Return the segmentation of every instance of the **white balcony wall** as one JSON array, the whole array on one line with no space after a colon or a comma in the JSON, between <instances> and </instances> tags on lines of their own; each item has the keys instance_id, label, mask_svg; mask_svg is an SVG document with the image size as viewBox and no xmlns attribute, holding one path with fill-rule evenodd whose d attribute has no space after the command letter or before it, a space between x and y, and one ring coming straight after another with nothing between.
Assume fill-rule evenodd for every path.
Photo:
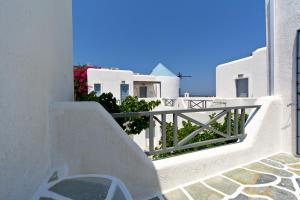
<instances>
[{"instance_id":1,"label":"white balcony wall","mask_svg":"<svg viewBox=\"0 0 300 200\"><path fill-rule=\"evenodd\" d=\"M73 99L72 47L72 11L71 0L28 0L24 1L16 0L0 1L0 108L1 112L0 121L0 199L7 200L26 199L30 199L50 169L48 124L49 119L48 114L49 105L54 101L68 101Z\"/></svg>"},{"instance_id":2,"label":"white balcony wall","mask_svg":"<svg viewBox=\"0 0 300 200\"><path fill-rule=\"evenodd\" d=\"M265 47L252 52L252 56L237 60L217 66L216 73L216 97L222 97L231 98L236 97L236 81L239 77L239 75L243 75L242 79L243 78L248 78L248 91L249 97L260 97L268 95L268 74L267 55L267 51Z\"/></svg>"},{"instance_id":3,"label":"white balcony wall","mask_svg":"<svg viewBox=\"0 0 300 200\"><path fill-rule=\"evenodd\" d=\"M160 160L154 161L154 164L156 168L161 186L161 191L167 191L179 185L185 185L183 184L194 182L208 176L211 176L229 170L234 167L243 165L250 162L263 158L281 151L280 142L281 139L280 134L280 117L278 114L282 106L280 98L274 97L263 97L255 101L254 105L263 105L246 127L245 132L247 136L242 142L218 147L181 155Z\"/></svg>"},{"instance_id":4,"label":"white balcony wall","mask_svg":"<svg viewBox=\"0 0 300 200\"><path fill-rule=\"evenodd\" d=\"M69 175L84 174L105 174L117 177L118 179L122 180L132 195L134 199L145 199L155 193L160 191L160 185L158 181L157 173L152 162L125 132L121 128L112 117L100 104L93 102L67 102L63 103L58 103L54 104L51 110L51 124L52 136L51 155L53 167L68 166L69 170Z\"/></svg>"}]
</instances>

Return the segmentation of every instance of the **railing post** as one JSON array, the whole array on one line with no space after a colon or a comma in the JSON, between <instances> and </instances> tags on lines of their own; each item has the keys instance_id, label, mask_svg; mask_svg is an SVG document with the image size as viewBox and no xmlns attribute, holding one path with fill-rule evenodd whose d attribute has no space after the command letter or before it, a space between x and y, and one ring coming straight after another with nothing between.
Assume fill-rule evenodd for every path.
<instances>
[{"instance_id":1,"label":"railing post","mask_svg":"<svg viewBox=\"0 0 300 200\"><path fill-rule=\"evenodd\" d=\"M178 115L175 113L173 113L173 128L174 126L173 131L173 145L174 147L177 146L178 140L177 134L178 132Z\"/></svg>"},{"instance_id":2,"label":"railing post","mask_svg":"<svg viewBox=\"0 0 300 200\"><path fill-rule=\"evenodd\" d=\"M150 115L149 118L149 150L150 154L153 153L154 149L154 122L155 124L153 117L153 115Z\"/></svg>"},{"instance_id":3,"label":"railing post","mask_svg":"<svg viewBox=\"0 0 300 200\"><path fill-rule=\"evenodd\" d=\"M162 148L165 149L166 149L166 114L162 114L161 116L162 120L161 118L162 124Z\"/></svg>"},{"instance_id":4,"label":"railing post","mask_svg":"<svg viewBox=\"0 0 300 200\"><path fill-rule=\"evenodd\" d=\"M238 109L234 109L234 136L237 136L238 134Z\"/></svg>"},{"instance_id":5,"label":"railing post","mask_svg":"<svg viewBox=\"0 0 300 200\"><path fill-rule=\"evenodd\" d=\"M227 111L227 137L230 137L231 135L231 111L229 108Z\"/></svg>"},{"instance_id":6,"label":"railing post","mask_svg":"<svg viewBox=\"0 0 300 200\"><path fill-rule=\"evenodd\" d=\"M245 133L245 126L244 128L245 122L245 108L241 108L241 124L240 122L241 126L240 124L241 128L240 126L241 134L243 134Z\"/></svg>"}]
</instances>

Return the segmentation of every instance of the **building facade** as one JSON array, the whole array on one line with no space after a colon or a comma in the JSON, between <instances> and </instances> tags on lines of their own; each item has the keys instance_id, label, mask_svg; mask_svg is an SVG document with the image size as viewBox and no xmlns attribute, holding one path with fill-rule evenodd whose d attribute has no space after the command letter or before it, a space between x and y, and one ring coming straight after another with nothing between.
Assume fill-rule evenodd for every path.
<instances>
[{"instance_id":1,"label":"building facade","mask_svg":"<svg viewBox=\"0 0 300 200\"><path fill-rule=\"evenodd\" d=\"M216 96L222 98L249 97L253 98L260 97L268 95L268 76L267 53L267 47L258 49L253 52L251 56L230 62L223 64L217 66L216 71Z\"/></svg>"},{"instance_id":2,"label":"building facade","mask_svg":"<svg viewBox=\"0 0 300 200\"><path fill-rule=\"evenodd\" d=\"M178 98L179 96L180 79L162 64L158 64L153 70L150 75L145 75L137 74L131 71L127 70L121 70L113 68L108 69L102 68L98 69L90 68L87 73L89 92L94 91L99 95L103 93L111 92L117 99L122 101L128 96L136 96L139 98Z\"/></svg>"}]
</instances>

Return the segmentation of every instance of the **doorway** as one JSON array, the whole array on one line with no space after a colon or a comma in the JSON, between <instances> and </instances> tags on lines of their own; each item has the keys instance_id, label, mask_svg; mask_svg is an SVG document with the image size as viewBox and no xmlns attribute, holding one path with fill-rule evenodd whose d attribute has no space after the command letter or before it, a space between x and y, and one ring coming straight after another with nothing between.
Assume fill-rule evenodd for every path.
<instances>
[{"instance_id":1,"label":"doorway","mask_svg":"<svg viewBox=\"0 0 300 200\"><path fill-rule=\"evenodd\" d=\"M248 97L248 78L243 78L241 79L236 79L236 97Z\"/></svg>"}]
</instances>

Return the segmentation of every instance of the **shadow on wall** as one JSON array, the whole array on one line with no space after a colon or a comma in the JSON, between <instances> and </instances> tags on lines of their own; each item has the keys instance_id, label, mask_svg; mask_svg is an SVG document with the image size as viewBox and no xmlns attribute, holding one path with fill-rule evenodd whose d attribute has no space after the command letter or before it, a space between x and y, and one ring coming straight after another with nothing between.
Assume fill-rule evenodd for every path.
<instances>
[{"instance_id":1,"label":"shadow on wall","mask_svg":"<svg viewBox=\"0 0 300 200\"><path fill-rule=\"evenodd\" d=\"M299 90L297 87L297 60L298 54L297 56L298 50L297 44L298 40L297 36L296 36L293 43L292 63L292 77L291 81L292 89L291 87L292 91L291 97L292 95L292 101L287 105L291 110L290 114L283 127L280 128L284 130L287 129L290 127L291 127L292 131L292 136L293 138L297 138L296 134L297 128L297 91ZM292 149L293 152L297 152L297 144L294 144L293 142L289 145L291 145ZM292 127L292 124L296 124L294 125Z\"/></svg>"},{"instance_id":2,"label":"shadow on wall","mask_svg":"<svg viewBox=\"0 0 300 200\"><path fill-rule=\"evenodd\" d=\"M161 192L158 176L152 162L144 153L128 136L115 121L111 116L100 104L92 102L67 102L63 103L56 103L52 106L51 113L51 121L50 126L52 138L51 147L51 152L52 168L67 165L69 169L69 175L86 174L105 174L117 177L124 182L134 199L144 199L152 196L156 193Z\"/></svg>"}]
</instances>

